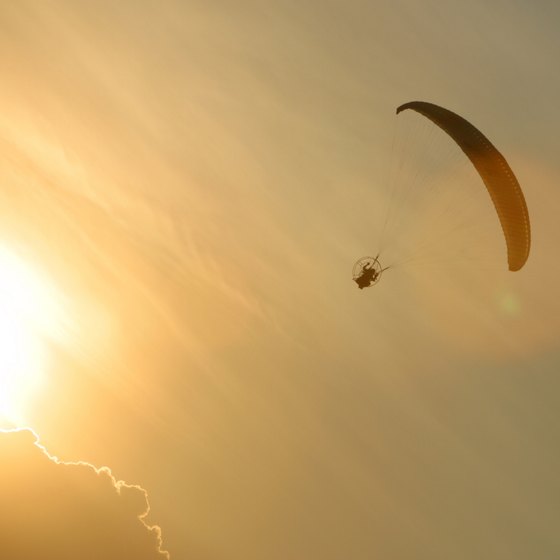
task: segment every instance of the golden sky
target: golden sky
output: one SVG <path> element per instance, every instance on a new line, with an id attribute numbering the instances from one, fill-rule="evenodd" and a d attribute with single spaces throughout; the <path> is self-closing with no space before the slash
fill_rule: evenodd
<path id="1" fill-rule="evenodd" d="M 560 9 L 554 2 L 397 0 L 298 1 L 21 1 L 0 6 L 0 311 L 0 429 L 0 467 L 4 475 L 0 540 L 0 558 L 75 558 L 89 550 L 107 560 L 135 557 L 210 560 L 522 559 L 558 557 L 560 344 L 558 185 L 559 80 L 556 74 Z M 386 272 L 374 289 L 359 291 L 350 279 L 354 260 L 377 251 L 407 123 L 394 115 L 399 104 L 416 99 L 430 101 L 460 113 L 482 129 L 507 157 L 524 190 L 532 222 L 533 244 L 528 263 L 520 272 L 508 273 L 500 230 L 486 193 L 472 195 L 468 166 L 450 156 L 441 166 L 429 162 L 432 143 L 411 139 L 426 152 L 410 162 L 412 170 L 429 164 L 438 184 L 426 199 L 402 198 L 387 230 L 386 261 L 438 231 L 441 216 L 448 260 L 443 267 L 414 261 Z M 448 235 L 459 218 L 473 227 L 479 237 Z M 104 534 L 77 528 L 79 512 Z M 451 258 L 460 242 L 474 260 Z"/>

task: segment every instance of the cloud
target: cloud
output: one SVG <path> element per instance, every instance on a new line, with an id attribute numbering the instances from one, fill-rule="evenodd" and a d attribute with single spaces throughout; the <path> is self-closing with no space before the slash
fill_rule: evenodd
<path id="1" fill-rule="evenodd" d="M 37 435 L 29 429 L 0 431 L 0 557 L 12 560 L 53 559 L 62 560 L 80 558 L 95 560 L 165 560 L 170 557 L 162 548 L 160 527 L 147 525 L 145 519 L 149 511 L 147 493 L 143 488 L 116 480 L 108 468 L 97 468 L 85 462 L 63 462 L 52 456 L 39 444 Z"/>

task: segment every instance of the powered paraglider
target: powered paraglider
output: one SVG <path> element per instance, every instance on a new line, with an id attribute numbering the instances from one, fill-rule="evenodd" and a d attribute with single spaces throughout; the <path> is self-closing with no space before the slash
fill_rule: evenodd
<path id="1" fill-rule="evenodd" d="M 415 111 L 431 121 L 450 137 L 472 164 L 476 173 L 484 184 L 489 194 L 500 223 L 506 243 L 508 267 L 510 271 L 519 271 L 528 259 L 531 242 L 531 231 L 528 211 L 524 196 L 518 181 L 505 158 L 482 132 L 462 117 L 447 109 L 431 103 L 420 101 L 413 101 L 400 106 L 396 109 L 397 114 L 407 110 Z M 360 289 L 372 286 L 378 282 L 383 269 L 379 263 L 378 257 L 363 257 L 354 265 L 353 278 Z"/>

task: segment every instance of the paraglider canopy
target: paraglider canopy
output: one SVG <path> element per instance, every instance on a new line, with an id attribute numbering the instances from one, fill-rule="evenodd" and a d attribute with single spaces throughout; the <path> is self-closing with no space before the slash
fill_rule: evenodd
<path id="1" fill-rule="evenodd" d="M 413 101 L 397 107 L 397 114 L 408 109 L 414 110 L 432 121 L 452 138 L 471 161 L 486 187 L 496 210 L 506 241 L 509 270 L 516 271 L 522 268 L 528 258 L 531 238 L 529 217 L 525 199 L 520 186 L 506 159 L 480 131 L 462 117 L 446 109 L 431 103 L 419 101 Z"/>

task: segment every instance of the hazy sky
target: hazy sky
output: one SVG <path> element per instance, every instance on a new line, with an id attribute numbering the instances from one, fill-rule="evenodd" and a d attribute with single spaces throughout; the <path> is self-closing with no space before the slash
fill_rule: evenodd
<path id="1" fill-rule="evenodd" d="M 161 1 L 44 1 L 5 2 L 0 9 L 0 278 L 0 293 L 19 293 L 0 301 L 12 322 L 0 324 L 0 366 L 13 374 L 0 376 L 2 427 L 32 427 L 50 458 L 26 431 L 0 433 L 0 469 L 18 485 L 37 484 L 36 492 L 9 492 L 11 517 L 3 506 L 0 551 L 15 524 L 41 558 L 54 558 L 59 532 L 45 533 L 41 510 L 53 500 L 63 527 L 95 503 L 92 526 L 114 528 L 114 558 L 159 558 L 156 523 L 172 560 L 386 560 L 518 560 L 560 557 L 560 412 L 560 342 L 558 184 L 559 79 L 557 74 L 560 8 L 556 2 L 403 0 Z M 482 264 L 451 259 L 441 267 L 406 265 L 386 272 L 374 289 L 359 291 L 351 280 L 352 263 L 362 255 L 375 253 L 390 197 L 392 165 L 402 157 L 396 107 L 415 98 L 440 104 L 471 119 L 503 151 L 523 187 L 532 221 L 533 247 L 527 266 L 517 273 L 508 272 L 502 238 L 486 194 L 444 219 L 450 232 L 459 216 L 481 229 L 471 248 Z M 446 209 L 447 189 L 422 204 L 403 198 L 401 217 L 388 232 L 396 245 L 416 242 L 435 228 L 431 207 Z M 112 505 L 120 479 L 137 487 L 133 507 Z M 463 172 L 431 164 L 440 184 L 455 188 Z M 77 492 L 52 497 L 53 486 L 40 468 L 56 474 L 58 489 L 70 484 Z M 111 468 L 99 474 L 99 502 L 94 498 L 93 466 Z M 84 552 L 100 541 L 93 530 L 83 534 Z M 151 508 L 144 522 L 136 518 L 146 512 L 145 487 Z"/>

